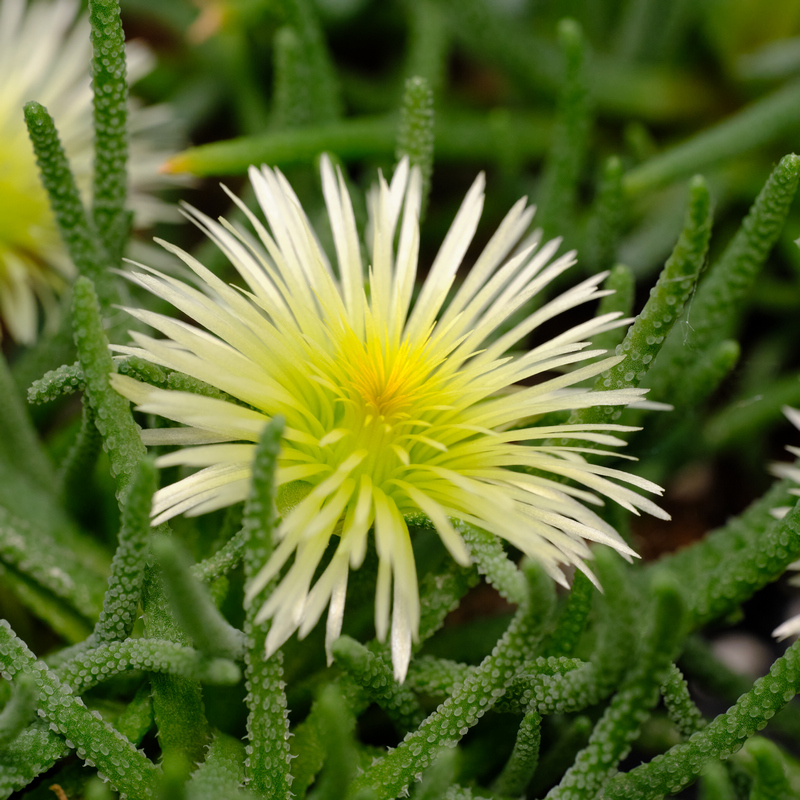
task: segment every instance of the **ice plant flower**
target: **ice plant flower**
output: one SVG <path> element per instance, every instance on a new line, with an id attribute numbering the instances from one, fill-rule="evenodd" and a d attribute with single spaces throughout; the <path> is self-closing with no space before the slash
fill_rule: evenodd
<path id="1" fill-rule="evenodd" d="M 309 492 L 279 523 L 274 553 L 248 588 L 249 601 L 295 557 L 256 619 L 272 619 L 266 648 L 276 650 L 295 630 L 305 636 L 329 606 L 326 640 L 329 646 L 341 631 L 348 572 L 362 563 L 373 526 L 378 562 L 375 609 L 376 634 L 382 641 L 391 627 L 392 658 L 397 679 L 404 679 L 420 617 L 416 567 L 405 515 L 421 512 L 429 517 L 454 560 L 467 565 L 470 555 L 453 519 L 482 527 L 540 561 L 557 581 L 566 582 L 560 565 L 573 564 L 587 571 L 588 539 L 633 554 L 614 530 L 586 506 L 605 496 L 630 509 L 666 516 L 655 504 L 623 484 L 658 493 L 656 485 L 625 472 L 588 462 L 583 454 L 597 446 L 620 446 L 619 425 L 535 425 L 535 420 L 545 413 L 594 406 L 624 405 L 640 399 L 642 390 L 592 391 L 578 387 L 622 359 L 588 348 L 587 339 L 618 324 L 616 313 L 597 317 L 521 353 L 511 351 L 547 320 L 601 296 L 602 274 L 584 281 L 504 330 L 502 326 L 575 260 L 572 252 L 553 259 L 560 242 L 540 243 L 536 233 L 524 240 L 535 210 L 518 201 L 444 307 L 482 212 L 484 180 L 480 175 L 468 193 L 415 299 L 411 301 L 418 267 L 421 173 L 402 160 L 389 184 L 381 177 L 371 197 L 369 265 L 365 272 L 351 201 L 341 175 L 323 158 L 322 181 L 338 268 L 332 268 L 288 182 L 278 170 L 250 168 L 250 178 L 268 227 L 231 194 L 256 234 L 187 208 L 187 215 L 222 249 L 248 286 L 246 291 L 226 285 L 190 255 L 164 242 L 195 274 L 199 289 L 148 268 L 132 278 L 198 324 L 132 308 L 130 314 L 161 332 L 166 340 L 133 332 L 135 345 L 115 348 L 206 382 L 232 396 L 230 401 L 163 389 L 120 375 L 112 376 L 114 387 L 142 410 L 184 425 L 142 433 L 147 445 L 177 445 L 181 448 L 159 458 L 160 466 L 184 465 L 203 469 L 156 493 L 154 524 L 182 513 L 201 514 L 246 498 L 255 444 L 268 419 L 280 413 L 287 423 L 278 465 L 277 484 L 305 481 Z M 563 436 L 580 443 L 571 447 L 551 443 Z M 313 576 L 322 562 L 325 569 L 312 587 Z"/>
<path id="2" fill-rule="evenodd" d="M 69 0 L 38 0 L 29 5 L 25 0 L 0 0 L 0 317 L 12 339 L 28 345 L 36 339 L 40 304 L 52 324 L 56 296 L 74 277 L 74 268 L 63 247 L 39 175 L 22 112 L 24 103 L 33 99 L 43 104 L 53 116 L 76 178 L 85 198 L 90 194 L 92 159 L 92 95 L 90 84 L 91 47 L 88 20 L 85 15 L 77 16 L 78 4 Z M 169 127 L 169 113 L 164 107 L 131 110 L 131 205 L 141 225 L 164 217 L 164 206 L 146 193 L 168 180 L 158 174 L 158 167 L 168 155 L 162 135 L 161 144 L 156 145 L 154 136 Z M 151 59 L 143 47 L 128 47 L 128 72 L 133 80 L 147 73 Z"/>
<path id="3" fill-rule="evenodd" d="M 800 497 L 800 468 L 792 464 L 784 463 L 773 463 L 770 470 L 774 476 L 791 480 L 798 484 L 798 489 L 790 489 L 790 494 Z M 772 635 L 780 640 L 800 634 L 800 615 L 795 615 L 784 622 L 774 630 Z M 783 408 L 785 415 L 796 428 L 800 429 L 800 411 L 787 406 Z M 772 512 L 776 518 L 781 519 L 791 510 L 790 506 L 774 508 Z M 786 450 L 796 457 L 800 457 L 800 448 L 792 446 L 786 446 Z M 789 565 L 788 569 L 796 571 L 800 570 L 800 560 Z M 800 585 L 800 576 L 795 576 L 789 581 L 795 585 Z"/>

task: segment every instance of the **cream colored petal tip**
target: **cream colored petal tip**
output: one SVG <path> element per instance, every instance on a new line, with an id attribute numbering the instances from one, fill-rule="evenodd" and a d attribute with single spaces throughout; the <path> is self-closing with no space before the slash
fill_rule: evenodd
<path id="1" fill-rule="evenodd" d="M 800 635 L 800 615 L 797 615 L 784 622 L 772 632 L 773 637 L 780 641 L 790 637 Z"/>

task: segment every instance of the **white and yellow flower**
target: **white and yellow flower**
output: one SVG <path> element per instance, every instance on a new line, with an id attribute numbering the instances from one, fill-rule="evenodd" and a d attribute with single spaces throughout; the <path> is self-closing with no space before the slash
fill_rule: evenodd
<path id="1" fill-rule="evenodd" d="M 23 117 L 23 105 L 33 99 L 43 104 L 54 118 L 64 147 L 85 199 L 90 195 L 93 152 L 92 93 L 90 86 L 91 48 L 87 16 L 78 16 L 78 4 L 69 0 L 0 0 L 0 318 L 12 339 L 25 345 L 35 341 L 39 325 L 39 305 L 52 325 L 57 295 L 74 278 L 74 268 L 62 245 L 39 174 Z M 166 207 L 147 193 L 168 181 L 157 170 L 168 154 L 163 144 L 155 145 L 154 133 L 165 130 L 170 120 L 166 108 L 131 109 L 131 206 L 140 225 L 164 218 Z M 144 47 L 128 47 L 128 71 L 132 81 L 144 76 L 153 62 Z"/>
<path id="2" fill-rule="evenodd" d="M 248 287 L 232 289 L 181 249 L 162 242 L 194 272 L 199 289 L 148 268 L 132 278 L 197 324 L 133 308 L 130 314 L 164 334 L 164 340 L 133 332 L 136 345 L 115 348 L 212 384 L 247 405 L 154 387 L 121 375 L 112 376 L 115 388 L 142 410 L 180 423 L 184 426 L 143 431 L 145 444 L 181 446 L 158 461 L 161 466 L 185 465 L 202 469 L 155 494 L 154 524 L 182 513 L 200 514 L 241 501 L 248 493 L 254 448 L 268 419 L 280 413 L 287 421 L 276 483 L 307 482 L 309 493 L 280 521 L 274 553 L 248 589 L 251 599 L 294 557 L 294 561 L 256 618 L 272 621 L 266 648 L 272 653 L 296 630 L 307 635 L 328 606 L 327 645 L 341 631 L 348 572 L 362 564 L 372 527 L 379 561 L 374 620 L 381 641 L 390 629 L 395 675 L 404 679 L 420 617 L 415 561 L 405 516 L 420 511 L 429 517 L 454 560 L 467 565 L 469 554 L 451 519 L 462 520 L 492 532 L 539 561 L 558 582 L 566 583 L 561 564 L 586 570 L 587 540 L 601 542 L 633 556 L 616 532 L 587 507 L 605 495 L 628 509 L 666 516 L 656 505 L 623 484 L 660 494 L 660 487 L 625 472 L 588 462 L 583 453 L 625 443 L 614 434 L 632 429 L 616 425 L 535 425 L 539 415 L 567 409 L 628 404 L 641 399 L 642 389 L 597 392 L 575 387 L 621 361 L 619 356 L 596 360 L 604 351 L 586 349 L 591 336 L 621 324 L 617 313 L 597 317 L 519 354 L 511 351 L 548 319 L 602 296 L 602 274 L 584 281 L 500 333 L 500 328 L 575 260 L 572 252 L 554 259 L 559 240 L 540 245 L 538 234 L 522 240 L 535 213 L 522 199 L 511 209 L 445 308 L 444 303 L 474 235 L 483 206 L 484 179 L 480 175 L 468 193 L 414 302 L 412 298 L 418 267 L 421 173 L 401 161 L 389 185 L 381 178 L 371 200 L 369 265 L 365 270 L 351 202 L 341 175 L 323 158 L 322 181 L 338 265 L 333 269 L 288 182 L 278 170 L 250 168 L 250 178 L 268 226 L 231 195 L 251 224 L 256 235 L 188 207 L 187 214 L 229 258 Z M 583 447 L 556 446 L 551 440 L 562 437 L 583 442 Z M 313 575 L 325 558 L 325 569 L 312 588 Z"/>

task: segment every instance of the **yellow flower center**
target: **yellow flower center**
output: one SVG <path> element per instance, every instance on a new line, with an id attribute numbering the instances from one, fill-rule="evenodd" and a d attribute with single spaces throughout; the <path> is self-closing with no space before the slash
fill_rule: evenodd
<path id="1" fill-rule="evenodd" d="M 367 414 L 395 421 L 402 412 L 406 412 L 413 403 L 420 373 L 419 365 L 409 358 L 407 345 L 405 343 L 391 359 L 387 359 L 379 344 L 367 352 L 366 348 L 361 351 L 361 356 L 350 363 L 351 373 L 350 382 L 365 404 Z"/>
<path id="2" fill-rule="evenodd" d="M 430 417 L 442 408 L 443 388 L 435 373 L 437 364 L 427 351 L 426 342 L 412 344 L 407 340 L 395 345 L 387 342 L 387 337 L 379 335 L 373 326 L 369 325 L 365 336 L 359 336 L 349 327 L 338 335 L 332 358 L 328 365 L 324 382 L 335 393 L 337 410 L 332 419 L 332 430 L 320 441 L 326 453 L 322 458 L 332 466 L 341 463 L 353 453 L 365 453 L 364 459 L 351 474 L 355 478 L 364 473 L 378 486 L 391 477 L 402 464 L 408 464 L 415 448 L 446 449 L 424 435 L 431 424 Z"/>

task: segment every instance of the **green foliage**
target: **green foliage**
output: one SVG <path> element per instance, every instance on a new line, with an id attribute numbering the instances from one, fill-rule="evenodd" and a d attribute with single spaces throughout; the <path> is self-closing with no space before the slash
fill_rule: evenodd
<path id="1" fill-rule="evenodd" d="M 25 119 L 37 159 L 43 184 L 47 191 L 51 207 L 70 258 L 81 274 L 95 282 L 106 306 L 117 299 L 105 269 L 108 261 L 108 254 L 104 249 L 93 222 L 87 215 L 80 194 L 52 119 L 45 108 L 32 100 L 25 107 Z"/>
<path id="2" fill-rule="evenodd" d="M 236 739 L 220 732 L 216 732 L 209 747 L 205 760 L 193 774 L 186 786 L 186 800 L 215 800 L 222 797 L 231 798 L 253 796 L 238 790 L 244 778 L 244 746 Z"/>
<path id="3" fill-rule="evenodd" d="M 75 657 L 55 670 L 59 678 L 69 684 L 74 692 L 81 694 L 99 683 L 127 670 L 141 670 L 156 673 L 171 674 L 203 682 L 223 684 L 235 684 L 240 680 L 241 673 L 233 662 L 226 659 L 208 658 L 202 653 L 172 642 L 148 638 L 105 643 Z"/>
<path id="4" fill-rule="evenodd" d="M 275 72 L 274 101 L 271 122 L 276 129 L 289 129 L 303 127 L 315 122 L 316 110 L 311 100 L 310 91 L 313 85 L 308 62 L 304 57 L 303 45 L 295 30 L 288 25 L 278 30 L 274 40 L 274 68 Z"/>
<path id="5" fill-rule="evenodd" d="M 40 703 L 38 709 L 44 720 L 64 737 L 68 747 L 75 750 L 78 756 L 88 764 L 95 767 L 122 793 L 144 797 L 155 796 L 157 768 L 115 729 L 90 713 L 82 701 L 74 697 L 67 687 L 33 655 L 23 642 L 15 636 L 5 620 L 0 620 L 0 651 L 3 655 L 2 676 L 7 680 L 12 680 L 19 674 L 31 674 L 39 692 Z M 5 774 L 0 781 L 0 793 L 14 787 Z"/>
<path id="6" fill-rule="evenodd" d="M 527 713 L 521 721 L 513 751 L 495 784 L 495 791 L 502 795 L 513 796 L 520 796 L 525 790 L 537 768 L 538 764 L 541 741 L 541 728 L 542 716 L 535 711 Z"/>
<path id="7" fill-rule="evenodd" d="M 4 747 L 17 738 L 33 718 L 38 700 L 38 694 L 39 690 L 35 680 L 32 676 L 23 673 L 15 682 L 11 698 L 0 713 L 0 747 Z"/>
<path id="8" fill-rule="evenodd" d="M 577 754 L 586 744 L 593 727 L 593 721 L 587 716 L 580 715 L 566 726 L 562 725 L 558 731 L 558 739 L 541 759 L 530 788 L 533 793 L 541 795 L 549 787 L 556 783 L 573 762 Z"/>
<path id="9" fill-rule="evenodd" d="M 710 761 L 704 768 L 701 774 L 699 796 L 703 800 L 736 800 L 736 796 L 727 770 L 721 762 Z"/>
<path id="10" fill-rule="evenodd" d="M 65 506 L 77 516 L 84 505 L 83 493 L 101 450 L 101 438 L 95 424 L 94 413 L 86 400 L 82 405 L 81 423 L 80 428 L 70 449 L 58 469 L 58 480 L 60 484 L 60 495 Z"/>
<path id="11" fill-rule="evenodd" d="M 681 671 L 673 664 L 667 678 L 661 687 L 664 703 L 671 719 L 679 730 L 682 738 L 687 739 L 694 733 L 704 727 L 706 723 L 701 713 L 690 696 L 688 686 Z"/>
<path id="12" fill-rule="evenodd" d="M 337 119 L 341 114 L 338 82 L 332 66 L 320 25 L 312 4 L 307 0 L 278 0 L 274 5 L 274 13 L 295 33 L 294 52 L 288 76 L 280 77 L 280 70 L 276 69 L 277 79 L 288 82 L 287 89 L 299 90 L 308 96 L 305 113 L 312 122 L 326 122 Z M 280 63 L 275 67 L 287 68 L 288 64 Z M 297 75 L 301 68 L 305 75 Z M 301 88 L 299 84 L 301 79 L 305 85 Z"/>
<path id="13" fill-rule="evenodd" d="M 461 533 L 468 548 L 470 556 L 480 572 L 486 579 L 508 602 L 518 604 L 524 601 L 526 592 L 524 577 L 513 562 L 509 560 L 502 545 L 496 537 L 471 525 L 462 522 L 456 524 L 457 530 Z"/>
<path id="14" fill-rule="evenodd" d="M 600 621 L 598 633 L 598 645 L 591 663 L 594 669 L 594 675 L 588 674 L 585 680 L 577 680 L 573 688 L 579 690 L 572 695 L 578 702 L 575 710 L 580 710 L 580 703 L 590 704 L 608 695 L 628 667 L 627 655 L 635 645 L 636 627 L 634 619 L 635 598 L 619 557 L 608 551 L 602 550 L 597 552 L 597 572 L 605 593 L 598 600 L 600 607 Z"/>
<path id="15" fill-rule="evenodd" d="M 434 144 L 434 129 L 433 92 L 425 78 L 418 76 L 407 78 L 401 111 L 401 120 L 398 132 L 396 156 L 399 160 L 407 155 L 411 166 L 418 166 L 422 174 L 422 217 L 426 209 L 430 191 L 433 166 Z"/>
<path id="16" fill-rule="evenodd" d="M 704 430 L 704 437 L 710 447 L 724 449 L 732 448 L 738 443 L 763 432 L 781 418 L 781 412 L 784 407 L 800 405 L 800 375 L 791 374 L 765 387 L 760 395 L 753 398 L 753 403 L 742 402 L 730 405 L 711 416 L 707 421 Z"/>
<path id="17" fill-rule="evenodd" d="M 248 715 L 247 722 L 247 758 L 245 764 L 248 784 L 258 796 L 286 798 L 290 792 L 287 703 L 284 688 L 281 653 L 266 657 L 266 625 L 255 626 L 253 620 L 260 607 L 258 600 L 267 593 L 263 590 L 252 598 L 247 608 L 244 631 L 247 638 L 247 648 L 245 654 Z M 243 523 L 245 542 L 244 558 L 245 578 L 251 583 L 272 552 L 275 522 L 275 468 L 285 421 L 276 417 L 265 428 L 261 436 L 254 460 L 252 489 L 245 508 Z"/>
<path id="18" fill-rule="evenodd" d="M 570 711 L 578 710 L 597 701 L 600 698 L 586 693 L 587 685 L 591 687 L 589 691 L 596 692 L 596 670 L 591 664 L 580 659 L 550 656 L 538 658 L 528 663 L 512 682 L 504 697 L 498 702 L 498 708 L 518 712 L 535 707 L 542 715 L 565 710 Z M 568 705 L 563 701 L 568 697 Z"/>
<path id="19" fill-rule="evenodd" d="M 750 796 L 754 800 L 766 800 L 771 797 L 777 800 L 789 800 L 794 793 L 787 776 L 787 767 L 786 760 L 782 752 L 774 743 L 762 737 L 754 736 L 746 744 L 746 750 L 755 762 L 755 778 Z"/>
<path id="20" fill-rule="evenodd" d="M 686 369 L 687 380 L 685 384 L 675 387 L 673 394 L 675 407 L 694 408 L 706 401 L 738 364 L 741 352 L 740 345 L 735 340 L 727 339 L 720 342 L 711 344 L 707 352 L 690 367 Z"/>
<path id="21" fill-rule="evenodd" d="M 487 172 L 486 216 L 495 222 L 522 193 L 534 196 L 545 237 L 563 235 L 587 276 L 608 269 L 596 315 L 609 323 L 587 346 L 626 357 L 598 377 L 593 390 L 650 388 L 647 398 L 674 405 L 676 414 L 607 407 L 575 411 L 572 424 L 631 423 L 629 450 L 642 461 L 631 470 L 665 485 L 673 532 L 694 533 L 694 520 L 728 519 L 721 527 L 651 563 L 629 563 L 599 544 L 588 560 L 601 588 L 579 570 L 560 597 L 545 572 L 469 521 L 453 520 L 473 564 L 460 567 L 445 553 L 430 519 L 408 515 L 419 580 L 421 617 L 406 680 L 396 682 L 388 646 L 373 639 L 371 598 L 378 566 L 372 544 L 346 591 L 345 624 L 322 644 L 324 624 L 266 656 L 268 625 L 254 624 L 259 609 L 289 568 L 255 593 L 259 574 L 282 535 L 281 522 L 309 489 L 301 480 L 277 490 L 281 441 L 297 435 L 276 417 L 260 433 L 246 505 L 150 530 L 153 496 L 180 468 L 168 467 L 160 479 L 139 437 L 144 420 L 110 386 L 115 371 L 154 386 L 241 404 L 216 386 L 131 355 L 111 357 L 108 345 L 125 343 L 119 306 L 150 303 L 116 275 L 124 253 L 144 248 L 130 236 L 134 153 L 119 0 L 90 0 L 93 92 L 94 164 L 90 181 L 75 180 L 55 123 L 43 104 L 28 102 L 23 114 L 53 218 L 79 279 L 63 266 L 62 319 L 29 351 L 5 343 L 0 366 L 0 779 L 0 799 L 42 800 L 58 782 L 69 796 L 111 800 L 112 789 L 130 798 L 372 800 L 536 797 L 635 800 L 677 793 L 698 779 L 703 800 L 788 800 L 800 791 L 800 773 L 790 747 L 800 741 L 800 651 L 794 643 L 754 685 L 713 655 L 703 628 L 752 614 L 748 601 L 777 580 L 800 555 L 800 504 L 777 520 L 774 509 L 795 506 L 795 484 L 788 478 L 762 493 L 783 406 L 800 404 L 796 357 L 800 268 L 792 206 L 800 176 L 798 156 L 780 157 L 799 131 L 796 41 L 800 23 L 780 1 L 768 16 L 724 0 L 711 10 L 688 2 L 571 3 L 566 21 L 558 4 L 493 3 L 488 0 L 403 0 L 399 3 L 259 0 L 202 4 L 137 0 L 124 8 L 131 36 L 151 39 L 161 64 L 141 88 L 146 99 L 169 99 L 202 144 L 171 157 L 165 171 L 241 175 L 254 163 L 286 168 L 325 249 L 329 247 L 310 165 L 325 150 L 347 166 L 359 227 L 367 228 L 360 196 L 375 173 L 406 156 L 423 174 L 422 274 L 463 190 L 479 168 Z M 662 531 L 620 509 L 596 509 L 642 553 Z M 178 230 L 172 235 L 226 282 L 225 266 Z M 721 492 L 704 491 L 693 470 L 712 472 Z M 787 750 L 755 734 L 767 726 L 787 743 Z M 565 415 L 524 421 L 525 427 L 566 422 Z M 542 494 L 574 491 L 566 482 L 542 487 Z M 778 163 L 735 234 L 743 210 Z M 559 291 L 552 286 L 533 300 L 544 305 Z M 680 235 L 655 284 L 650 279 Z"/>
<path id="22" fill-rule="evenodd" d="M 142 459 L 139 463 L 123 506 L 120 532 L 101 612 L 92 636 L 98 643 L 122 641 L 131 635 L 137 616 L 144 578 L 148 538 L 150 527 L 150 509 L 156 481 L 155 469 L 150 461 Z"/>
<path id="23" fill-rule="evenodd" d="M 0 752 L 0 797 L 8 798 L 18 789 L 24 788 L 40 774 L 50 768 L 55 762 L 69 754 L 69 749 L 63 739 L 51 732 L 45 723 L 40 720 L 25 728 L 15 739 Z M 0 625 L 5 621 L 0 620 Z"/>
<path id="24" fill-rule="evenodd" d="M 404 733 L 419 726 L 424 716 L 415 695 L 406 687 L 399 685 L 393 676 L 390 668 L 382 658 L 373 654 L 364 646 L 347 636 L 342 636 L 332 645 L 332 653 L 336 661 L 365 691 L 370 700 L 381 706 L 386 712 L 399 732 Z"/>
<path id="25" fill-rule="evenodd" d="M 653 158 L 625 175 L 622 183 L 628 192 L 634 193 L 663 184 L 720 160 L 736 155 L 780 137 L 786 132 L 795 129 L 798 121 L 797 112 L 800 84 L 792 83 L 743 109 L 735 115 L 696 135 L 687 141 Z"/>
<path id="26" fill-rule="evenodd" d="M 12 463 L 32 480 L 46 487 L 52 487 L 53 471 L 52 466 L 38 439 L 37 433 L 23 404 L 20 400 L 17 390 L 5 359 L 0 355 L 0 413 L 0 453 L 5 461 Z"/>
<path id="27" fill-rule="evenodd" d="M 622 166 L 619 157 L 611 157 L 605 162 L 603 173 L 587 226 L 583 251 L 583 258 L 588 268 L 594 271 L 610 268 L 614 263 L 623 220 L 623 212 L 625 205 L 622 187 Z M 625 284 L 624 279 L 619 273 L 621 266 L 615 266 L 612 275 L 616 272 L 618 277 L 609 277 L 609 288 L 613 288 L 623 296 L 615 302 L 628 315 L 632 307 L 634 281 L 632 275 Z M 612 307 L 606 310 L 618 310 Z"/>
<path id="28" fill-rule="evenodd" d="M 355 738 L 355 717 L 337 686 L 333 684 L 326 687 L 321 693 L 317 705 L 321 728 L 321 743 L 327 755 L 323 771 L 317 782 L 315 796 L 323 800 L 336 800 L 344 797 L 352 786 L 358 760 Z"/>
<path id="29" fill-rule="evenodd" d="M 728 703 L 733 703 L 751 688 L 751 683 L 746 677 L 734 671 L 716 657 L 710 646 L 697 636 L 691 636 L 685 641 L 680 663 L 689 676 L 706 690 L 720 696 Z M 792 738 L 797 737 L 800 732 L 800 709 L 794 704 L 789 704 L 771 720 L 771 727 Z"/>
<path id="30" fill-rule="evenodd" d="M 38 404 L 50 402 L 62 396 L 71 394 L 77 391 L 83 391 L 85 387 L 83 372 L 79 363 L 64 365 L 49 371 L 43 376 L 32 383 L 27 392 L 28 402 Z"/>
<path id="31" fill-rule="evenodd" d="M 622 361 L 601 374 L 594 385 L 596 390 L 618 389 L 638 386 L 648 373 L 651 364 L 659 353 L 662 345 L 678 319 L 688 298 L 695 288 L 704 263 L 711 233 L 711 212 L 709 195 L 704 181 L 699 177 L 691 182 L 689 200 L 683 230 L 653 289 L 647 302 L 626 334 L 622 343 L 617 349 L 617 354 L 625 356 Z M 610 406 L 605 408 L 592 408 L 574 412 L 570 422 L 586 424 L 618 419 L 622 412 Z"/>
<path id="32" fill-rule="evenodd" d="M 754 282 L 783 225 L 800 179 L 800 160 L 794 155 L 787 155 L 776 167 L 749 212 L 737 234 L 719 259 L 710 269 L 687 313 L 687 325 L 680 324 L 666 343 L 655 366 L 653 378 L 650 383 L 656 396 L 663 397 L 666 382 L 686 368 L 713 343 L 717 342 L 734 331 L 741 305 Z"/>
<path id="33" fill-rule="evenodd" d="M 0 556 L 5 564 L 57 598 L 61 604 L 68 606 L 87 621 L 95 618 L 100 611 L 102 599 L 102 582 L 98 575 L 83 562 L 81 554 L 61 545 L 48 533 L 38 530 L 25 521 L 14 517 L 0 507 Z"/>
<path id="34" fill-rule="evenodd" d="M 164 761 L 168 762 L 173 773 L 186 778 L 192 765 L 200 762 L 210 735 L 209 727 L 202 701 L 202 690 L 198 681 L 180 676 L 152 673 L 150 677 L 153 694 L 153 712 L 159 732 L 159 739 Z M 184 646 L 189 642 L 170 612 L 165 590 L 159 576 L 150 571 L 146 574 L 142 602 L 146 637 L 153 639 L 165 639 Z"/>
<path id="35" fill-rule="evenodd" d="M 779 484 L 746 511 L 751 528 L 743 524 L 745 515 L 732 521 L 727 527 L 714 532 L 688 552 L 680 552 L 657 563 L 652 569 L 671 572 L 686 588 L 693 619 L 693 626 L 697 628 L 734 610 L 761 588 L 783 574 L 789 564 L 800 556 L 800 506 L 796 506 L 781 520 L 774 519 L 769 512 L 777 506 L 773 501 L 785 495 L 788 486 Z"/>
<path id="36" fill-rule="evenodd" d="M 154 720 L 152 698 L 148 682 L 144 681 L 139 687 L 131 701 L 116 720 L 116 726 L 120 733 L 132 742 L 138 745 L 152 726 Z"/>
<path id="37" fill-rule="evenodd" d="M 624 319 L 632 313 L 634 299 L 635 279 L 630 269 L 623 265 L 617 264 L 611 269 L 603 287 L 604 291 L 613 292 L 603 297 L 598 306 L 597 313 L 598 317 L 608 314 L 616 314 Z M 621 326 L 595 335 L 592 343 L 595 348 L 612 351 L 621 343 L 626 331 Z"/>
<path id="38" fill-rule="evenodd" d="M 408 4 L 410 35 L 406 72 L 407 76 L 419 76 L 426 81 L 435 97 L 441 93 L 446 77 L 449 42 L 450 37 L 445 16 L 435 0 L 412 0 Z"/>
<path id="39" fill-rule="evenodd" d="M 228 400 L 232 399 L 228 394 L 204 382 L 186 374 L 177 372 L 171 372 L 166 377 L 165 383 L 168 388 L 177 391 L 184 391 L 218 399 Z M 148 379 L 148 382 L 155 383 L 161 376 L 156 375 Z"/>
<path id="40" fill-rule="evenodd" d="M 457 607 L 461 599 L 478 581 L 478 573 L 476 568 L 463 568 L 452 562 L 439 572 L 426 574 L 420 582 L 421 611 L 419 641 L 423 643 L 441 628 L 445 621 L 447 614 Z"/>
<path id="41" fill-rule="evenodd" d="M 590 610 L 594 592 L 594 588 L 590 580 L 585 574 L 578 572 L 574 577 L 570 593 L 565 605 L 559 616 L 556 628 L 547 643 L 543 653 L 544 657 L 553 656 L 571 656 L 585 627 Z"/>
<path id="42" fill-rule="evenodd" d="M 605 789 L 604 796 L 610 800 L 617 798 L 636 800 L 661 796 L 666 793 L 678 791 L 696 779 L 705 763 L 714 758 L 726 758 L 740 748 L 744 742 L 764 727 L 772 716 L 794 697 L 800 687 L 800 643 L 795 643 L 772 666 L 768 675 L 758 680 L 750 691 L 742 696 L 729 711 L 719 716 L 704 729 L 694 734 L 687 742 L 674 746 L 666 754 L 658 756 L 651 761 L 611 780 Z"/>
<path id="43" fill-rule="evenodd" d="M 93 204 L 92 213 L 95 225 L 107 252 L 114 262 L 118 262 L 127 243 L 131 219 L 125 210 L 127 186 L 128 127 L 127 120 L 128 88 L 126 78 L 125 40 L 120 18 L 119 0 L 90 0 L 89 7 L 93 50 L 92 69 L 92 81 L 94 108 L 95 155 L 92 192 Z"/>
<path id="44" fill-rule="evenodd" d="M 34 578 L 19 571 L 12 565 L 0 563 L 0 573 L 4 584 L 19 602 L 28 608 L 39 619 L 45 621 L 48 625 L 68 642 L 74 643 L 83 641 L 91 632 L 91 625 L 83 615 L 73 609 L 69 604 L 65 604 L 61 598 L 40 585 Z"/>
<path id="45" fill-rule="evenodd" d="M 241 562 L 247 537 L 247 531 L 241 529 L 224 544 L 221 548 L 208 558 L 192 566 L 191 571 L 194 576 L 205 583 L 209 584 L 228 573 Z"/>
<path id="46" fill-rule="evenodd" d="M 658 689 L 668 673 L 671 661 L 678 649 L 686 618 L 684 604 L 675 582 L 670 580 L 655 580 L 651 588 L 653 599 L 652 622 L 643 642 L 635 666 L 630 670 L 592 733 L 587 747 L 581 752 L 558 786 L 547 796 L 556 800 L 589 798 L 597 795 L 618 764 L 628 753 L 642 723 L 658 699 Z"/>
<path id="47" fill-rule="evenodd" d="M 584 38 L 580 27 L 574 20 L 566 19 L 559 23 L 558 36 L 565 63 L 564 86 L 559 95 L 559 109 L 552 140 L 552 144 L 544 164 L 538 200 L 540 210 L 539 220 L 547 239 L 563 232 L 564 220 L 571 218 L 576 197 L 578 180 L 581 173 L 587 147 L 591 117 Z"/>
<path id="48" fill-rule="evenodd" d="M 345 161 L 375 158 L 392 158 L 396 150 L 397 118 L 380 116 L 347 119 L 322 125 L 289 131 L 277 131 L 272 133 L 197 146 L 174 156 L 166 165 L 171 172 L 190 172 L 196 175 L 224 175 L 244 173 L 251 164 L 267 163 L 283 167 L 307 163 L 323 152 L 332 152 Z M 494 119 L 477 119 L 437 114 L 434 130 L 437 160 L 447 162 L 488 160 L 497 163 L 507 156 L 497 148 L 498 121 Z M 504 129 L 508 146 L 520 161 L 542 156 L 549 140 L 548 125 L 537 115 L 523 113 L 511 115 Z"/>
<path id="49" fill-rule="evenodd" d="M 541 638 L 543 628 L 549 617 L 547 598 L 534 594 L 539 587 L 535 582 L 531 587 L 534 591 L 528 596 L 490 656 L 456 688 L 451 696 L 393 751 L 375 762 L 351 783 L 347 796 L 355 798 L 362 789 L 372 789 L 377 798 L 392 798 L 412 782 L 416 773 L 427 768 L 433 761 L 439 747 L 454 746 L 481 717 L 490 709 L 498 694 L 509 685 L 515 674 L 515 664 L 531 650 Z"/>
<path id="50" fill-rule="evenodd" d="M 96 426 L 102 436 L 104 449 L 109 457 L 112 475 L 116 479 L 118 496 L 124 496 L 139 459 L 144 455 L 144 449 L 127 402 L 110 387 L 109 376 L 114 370 L 94 287 L 86 277 L 77 280 L 73 289 L 73 312 L 75 328 L 75 339 L 80 363 L 86 384 L 86 394 L 94 412 Z"/>
<path id="51" fill-rule="evenodd" d="M 241 632 L 229 625 L 218 611 L 206 588 L 191 574 L 189 558 L 174 540 L 166 537 L 156 537 L 152 540 L 151 549 L 160 566 L 164 585 L 175 617 L 185 632 L 200 651 L 212 656 L 239 658 L 244 654 L 244 638 Z"/>

